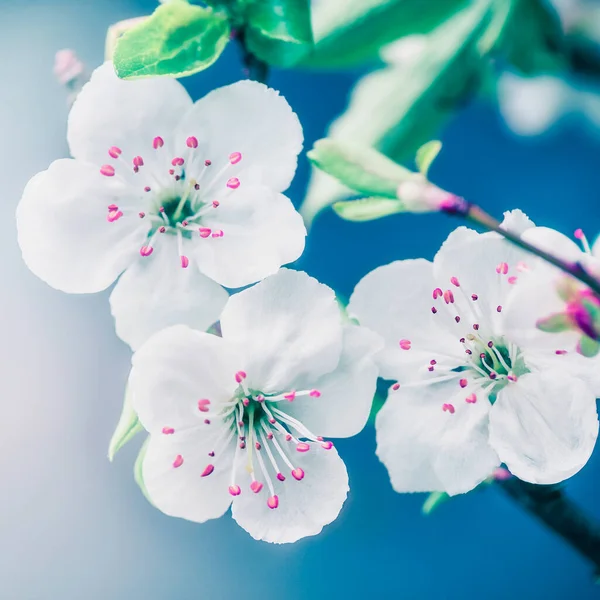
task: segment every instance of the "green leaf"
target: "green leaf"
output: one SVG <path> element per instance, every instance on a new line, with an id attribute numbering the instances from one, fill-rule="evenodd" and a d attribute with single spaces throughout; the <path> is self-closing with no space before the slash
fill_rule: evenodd
<path id="1" fill-rule="evenodd" d="M 422 513 L 425 515 L 429 515 L 442 504 L 446 502 L 450 497 L 447 493 L 443 492 L 433 492 L 429 494 L 422 507 Z"/>
<path id="2" fill-rule="evenodd" d="M 311 163 L 353 190 L 363 194 L 382 196 L 388 198 L 396 198 L 399 184 L 409 179 L 413 173 L 389 159 L 379 152 L 371 148 L 359 146 L 348 142 L 340 143 L 332 139 L 324 139 L 316 142 L 313 149 L 307 155 Z"/>
<path id="3" fill-rule="evenodd" d="M 359 64 L 377 59 L 379 50 L 383 46 L 407 35 L 428 33 L 445 21 L 458 11 L 469 5 L 470 0 L 427 0 L 424 6 L 423 0 L 322 0 L 313 7 L 313 26 L 315 38 L 314 52 L 303 60 L 302 64 L 309 67 L 333 69 L 355 66 Z"/>
<path id="4" fill-rule="evenodd" d="M 282 67 L 288 67 L 298 62 L 299 59 L 311 51 L 314 44 L 311 23 L 310 0 L 251 0 L 246 9 L 245 44 L 249 51 L 259 59 L 269 64 Z"/>
<path id="5" fill-rule="evenodd" d="M 135 462 L 134 465 L 134 479 L 137 484 L 142 492 L 145 498 L 152 504 L 153 504 L 150 498 L 146 487 L 144 482 L 143 475 L 143 463 L 147 450 L 150 440 L 150 436 L 148 436 L 141 447 Z"/>
<path id="6" fill-rule="evenodd" d="M 342 218 L 349 221 L 358 222 L 370 221 L 406 211 L 404 205 L 398 200 L 394 200 L 387 198 L 373 197 L 354 200 L 336 202 L 333 206 L 334 211 Z"/>
<path id="7" fill-rule="evenodd" d="M 524 74 L 535 74 L 560 70 L 566 70 L 567 60 L 566 43 L 560 19 L 550 2 L 543 0 L 512 0 L 515 6 L 514 13 L 507 28 L 507 34 L 504 39 L 504 52 L 508 55 L 508 60 Z"/>
<path id="8" fill-rule="evenodd" d="M 328 136 L 341 141 L 376 148 L 396 162 L 412 159 L 420 146 L 435 137 L 444 123 L 478 88 L 482 73 L 487 67 L 478 44 L 496 15 L 490 0 L 478 0 L 434 31 L 425 41 L 425 47 L 416 59 L 373 72 L 361 79 L 353 90 L 347 110 L 330 127 Z M 327 176 L 314 171 L 301 212 L 309 225 L 320 210 L 336 201 L 349 196 L 347 189 Z"/>
<path id="9" fill-rule="evenodd" d="M 127 387 L 125 394 L 122 412 L 120 418 L 109 444 L 108 455 L 109 460 L 112 462 L 116 453 L 138 433 L 144 429 L 139 420 L 131 404 L 131 393 Z"/>
<path id="10" fill-rule="evenodd" d="M 141 24 L 125 32 L 117 43 L 114 55 L 114 64 L 119 77 L 126 79 L 160 75 L 187 76 L 207 68 L 218 59 L 229 39 L 230 31 L 227 16 L 223 13 L 192 5 L 179 0 L 174 0 L 157 8 L 153 14 Z"/>
<path id="11" fill-rule="evenodd" d="M 417 150 L 416 157 L 416 164 L 420 172 L 425 176 L 426 176 L 431 165 L 441 150 L 442 146 L 441 141 L 433 140 L 426 143 Z"/>

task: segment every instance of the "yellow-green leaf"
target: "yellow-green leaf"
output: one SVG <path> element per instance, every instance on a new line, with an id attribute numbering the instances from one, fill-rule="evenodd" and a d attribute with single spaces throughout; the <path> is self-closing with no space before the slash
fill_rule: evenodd
<path id="1" fill-rule="evenodd" d="M 431 165 L 441 150 L 442 146 L 441 142 L 437 140 L 433 140 L 426 143 L 417 150 L 416 157 L 416 163 L 417 167 L 422 174 L 426 176 Z"/>
<path id="2" fill-rule="evenodd" d="M 122 411 L 120 418 L 109 444 L 108 457 L 111 462 L 118 451 L 138 433 L 144 429 L 139 420 L 131 404 L 131 393 L 127 387 L 125 394 Z"/>
<path id="3" fill-rule="evenodd" d="M 191 5 L 182 1 L 173 1 L 158 7 L 152 15 L 139 25 L 125 32 L 117 43 L 113 59 L 118 76 L 125 79 L 162 75 L 169 75 L 177 77 L 189 75 L 207 68 L 218 59 L 229 39 L 230 29 L 227 15 L 209 8 Z"/>
<path id="4" fill-rule="evenodd" d="M 354 200 L 337 202 L 333 206 L 334 211 L 342 218 L 349 221 L 359 222 L 370 221 L 406 211 L 404 205 L 398 200 L 394 200 L 387 198 L 373 197 Z"/>

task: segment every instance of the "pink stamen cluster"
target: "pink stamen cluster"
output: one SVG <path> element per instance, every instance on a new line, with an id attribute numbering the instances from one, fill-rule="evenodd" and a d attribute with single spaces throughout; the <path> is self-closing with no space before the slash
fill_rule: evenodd
<path id="1" fill-rule="evenodd" d="M 303 397 L 320 398 L 322 393 L 316 389 L 287 391 L 276 395 L 252 394 L 246 385 L 247 373 L 241 369 L 233 375 L 239 387 L 235 397 L 224 403 L 213 403 L 208 397 L 197 400 L 197 411 L 202 414 L 204 425 L 216 423 L 223 429 L 213 449 L 208 454 L 211 459 L 199 476 L 209 477 L 219 465 L 218 461 L 231 442 L 235 443 L 235 454 L 228 491 L 232 497 L 239 496 L 243 491 L 241 486 L 235 482 L 236 475 L 235 468 L 238 463 L 238 452 L 246 452 L 247 466 L 251 479 L 249 490 L 255 494 L 260 494 L 266 483 L 269 493 L 266 503 L 271 510 L 279 507 L 279 498 L 275 492 L 274 480 L 285 483 L 286 477 L 279 466 L 284 463 L 295 481 L 302 481 L 306 475 L 304 469 L 294 464 L 293 450 L 301 454 L 312 451 L 315 444 L 326 450 L 333 449 L 333 443 L 313 434 L 299 421 L 285 412 L 279 405 L 294 402 Z M 184 457 L 178 454 L 173 461 L 173 468 L 180 468 L 184 463 Z M 163 435 L 173 435 L 177 432 L 168 424 L 161 429 Z"/>
<path id="2" fill-rule="evenodd" d="M 151 225 L 149 237 L 140 250 L 140 256 L 145 257 L 152 256 L 158 233 L 169 233 L 178 236 L 179 262 L 181 268 L 188 268 L 190 260 L 183 252 L 183 238 L 193 239 L 193 233 L 197 231 L 200 239 L 218 239 L 224 236 L 223 229 L 212 229 L 202 225 L 202 218 L 207 212 L 218 208 L 220 204 L 219 200 L 207 199 L 206 195 L 214 189 L 217 181 L 225 176 L 227 170 L 242 161 L 242 153 L 237 151 L 229 154 L 222 167 L 213 172 L 212 181 L 202 182 L 213 163 L 211 159 L 200 159 L 197 153 L 202 152 L 197 136 L 187 136 L 185 153 L 169 158 L 159 152 L 166 146 L 162 136 L 155 136 L 152 142 L 152 149 L 158 152 L 150 161 L 146 161 L 142 155 L 133 156 L 130 163 L 125 159 L 121 148 L 114 146 L 108 147 L 108 156 L 118 164 L 105 164 L 100 167 L 100 174 L 106 177 L 114 177 L 120 175 L 136 189 L 142 190 L 139 199 L 145 210 L 140 211 L 131 207 L 125 210 L 112 203 L 108 208 L 107 222 L 112 223 L 123 217 L 136 214 L 141 218 L 147 218 Z M 170 220 L 163 207 L 158 205 L 161 195 L 173 195 L 173 185 L 181 203 Z M 242 186 L 239 177 L 231 176 L 225 181 L 225 187 L 233 191 Z M 156 166 L 167 161 L 165 169 L 173 183 L 165 186 L 163 174 L 155 172 Z M 185 206 L 187 211 L 192 210 L 192 214 L 182 215 Z M 154 208 L 148 208 L 148 198 L 154 204 Z M 191 173 L 198 176 L 194 179 L 189 177 Z M 117 174 L 117 166 L 124 171 Z M 131 170 L 136 178 L 131 179 Z"/>

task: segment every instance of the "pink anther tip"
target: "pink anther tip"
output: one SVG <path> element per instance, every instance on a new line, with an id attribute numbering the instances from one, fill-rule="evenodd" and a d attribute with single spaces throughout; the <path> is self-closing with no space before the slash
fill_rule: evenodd
<path id="1" fill-rule="evenodd" d="M 213 473 L 215 467 L 211 464 L 208 464 L 205 468 L 201 475 L 201 477 L 205 477 L 208 476 Z"/>
<path id="2" fill-rule="evenodd" d="M 110 177 L 114 176 L 115 174 L 115 170 L 113 166 L 111 165 L 103 165 L 100 169 L 100 173 L 105 176 Z"/>
<path id="3" fill-rule="evenodd" d="M 273 495 L 275 496 L 268 497 L 267 504 L 270 509 L 276 509 L 279 505 L 279 500 L 277 495 Z"/>
<path id="4" fill-rule="evenodd" d="M 296 450 L 299 452 L 306 452 L 310 450 L 310 445 L 307 443 L 303 442 L 299 442 L 296 447 Z"/>
<path id="5" fill-rule="evenodd" d="M 210 400 L 208 399 L 201 399 L 199 400 L 198 401 L 198 407 L 199 411 L 204 412 L 208 412 L 209 410 Z"/>
<path id="6" fill-rule="evenodd" d="M 194 136 L 189 136 L 186 141 L 186 145 L 190 148 L 197 148 L 198 146 L 198 139 Z"/>
<path id="7" fill-rule="evenodd" d="M 294 478 L 298 481 L 302 480 L 304 478 L 305 474 L 304 470 L 299 467 L 294 469 L 291 473 Z"/>
<path id="8" fill-rule="evenodd" d="M 229 159 L 229 160 L 232 165 L 239 163 L 242 159 L 242 154 L 239 152 L 234 152 L 230 154 Z"/>
<path id="9" fill-rule="evenodd" d="M 255 493 L 259 493 L 263 488 L 263 484 L 256 480 L 251 483 L 250 487 L 251 491 Z"/>
<path id="10" fill-rule="evenodd" d="M 228 491 L 229 489 L 229 493 L 233 496 L 237 496 L 241 494 L 241 490 L 240 486 L 234 484 L 234 485 L 229 486 Z"/>
<path id="11" fill-rule="evenodd" d="M 173 467 L 175 468 L 179 468 L 183 463 L 183 458 L 181 455 L 177 455 L 173 463 Z"/>

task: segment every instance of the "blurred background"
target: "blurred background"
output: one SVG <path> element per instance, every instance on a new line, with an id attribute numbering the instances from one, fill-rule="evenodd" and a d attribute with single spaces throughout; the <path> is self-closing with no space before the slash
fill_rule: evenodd
<path id="1" fill-rule="evenodd" d="M 67 295 L 50 288 L 30 273 L 21 260 L 14 223 L 15 208 L 28 179 L 58 157 L 68 156 L 66 141 L 67 94 L 52 74 L 55 52 L 72 47 L 90 70 L 102 62 L 107 27 L 123 19 L 151 13 L 157 4 L 144 0 L 0 0 L 0 255 L 1 305 L 0 380 L 2 384 L 0 439 L 0 594 L 1 600 L 188 600 L 348 598 L 457 599 L 584 599 L 598 597 L 592 566 L 495 488 L 453 499 L 426 518 L 419 513 L 425 496 L 394 494 L 384 469 L 374 454 L 374 432 L 370 427 L 357 437 L 337 443 L 350 473 L 351 494 L 338 520 L 316 537 L 281 547 L 255 541 L 228 517 L 202 525 L 167 518 L 148 504 L 132 479 L 132 466 L 141 439 L 130 443 L 110 465 L 106 457 L 108 443 L 120 412 L 131 352 L 114 334 L 106 293 L 88 297 Z M 499 104 L 483 97 L 458 110 L 440 132 L 445 147 L 429 174 L 438 185 L 471 199 L 496 215 L 518 206 L 536 222 L 570 233 L 582 226 L 591 239 L 600 231 L 600 119 L 593 109 L 599 102 L 593 83 L 568 80 L 568 104 L 542 123 L 528 124 L 527 101 Z M 347 296 L 365 273 L 394 259 L 433 255 L 456 223 L 444 216 L 399 216 L 364 224 L 345 223 L 327 209 L 314 220 L 304 257 L 295 265 Z M 344 110 L 351 88 L 364 71 L 315 72 L 273 71 L 269 83 L 285 95 L 303 122 L 307 148 L 324 135 L 328 124 Z M 195 99 L 214 88 L 243 77 L 237 49 L 231 44 L 214 68 L 182 81 Z M 600 454 L 598 450 L 587 466 L 566 485 L 570 496 L 600 521 Z M 308 184 L 309 167 L 304 155 L 289 195 L 299 206 Z M 550 94 L 546 88 L 532 104 L 540 109 Z M 587 102 L 574 101 L 570 93 L 586 95 Z"/>

